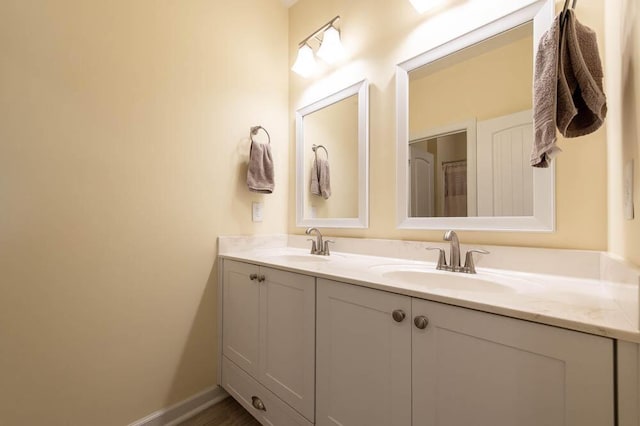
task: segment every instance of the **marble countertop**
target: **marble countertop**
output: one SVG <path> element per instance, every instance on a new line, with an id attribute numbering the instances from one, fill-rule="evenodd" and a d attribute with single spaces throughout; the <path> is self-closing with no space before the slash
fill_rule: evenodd
<path id="1" fill-rule="evenodd" d="M 640 329 L 620 305 L 619 300 L 632 300 L 637 297 L 637 287 L 601 279 L 516 271 L 495 268 L 477 267 L 477 275 L 437 271 L 435 263 L 406 259 L 339 252 L 333 252 L 329 257 L 309 255 L 308 250 L 294 247 L 248 248 L 235 250 L 220 253 L 221 258 L 236 260 L 348 283 L 472 309 L 632 342 L 640 343 Z M 425 272 L 448 281 L 453 274 L 462 286 L 437 286 L 438 280 L 428 281 L 436 284 L 400 279 L 391 272 L 396 270 Z"/>

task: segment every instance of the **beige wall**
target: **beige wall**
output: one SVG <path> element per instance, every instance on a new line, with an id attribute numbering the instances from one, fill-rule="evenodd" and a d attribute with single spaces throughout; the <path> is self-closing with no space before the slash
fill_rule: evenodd
<path id="1" fill-rule="evenodd" d="M 452 63 L 442 69 L 434 70 L 414 79 L 412 72 L 409 88 L 409 129 L 410 135 L 474 119 L 481 121 L 532 109 L 533 37 L 529 36 L 458 62 Z"/>
<path id="2" fill-rule="evenodd" d="M 608 118 L 609 175 L 609 250 L 640 266 L 640 106 L 640 8 L 635 0 L 613 0 L 607 3 L 606 13 L 607 43 L 607 84 L 609 113 Z M 623 208 L 623 170 L 630 160 L 634 160 L 634 197 L 635 217 L 632 221 L 625 219 Z"/>
<path id="3" fill-rule="evenodd" d="M 395 170 L 395 65 L 440 44 L 448 38 L 463 34 L 473 27 L 510 12 L 529 2 L 525 0 L 496 0 L 489 8 L 483 0 L 448 1 L 449 6 L 418 15 L 407 0 L 300 0 L 290 11 L 289 63 L 293 64 L 297 44 L 312 31 L 337 14 L 341 15 L 342 39 L 351 57 L 338 67 L 326 67 L 318 77 L 306 80 L 292 73 L 290 80 L 290 107 L 292 111 L 320 97 L 365 77 L 370 80 L 370 205 L 370 228 L 366 230 L 326 230 L 330 234 L 335 235 L 423 240 L 442 240 L 442 231 L 397 230 L 395 209 L 396 199 Z M 604 127 L 590 136 L 570 141 L 560 140 L 560 146 L 564 151 L 557 160 L 557 232 L 548 234 L 495 232 L 461 232 L 461 241 L 477 243 L 594 249 L 607 249 L 606 137 Z M 581 0 L 579 4 L 579 19 L 598 33 L 600 46 L 604 51 L 604 0 Z M 301 233 L 303 229 L 295 228 L 295 204 L 289 201 L 289 232 Z"/>
<path id="4" fill-rule="evenodd" d="M 203 390 L 216 383 L 216 237 L 220 234 L 285 232 L 287 228 L 288 176 L 288 88 L 287 11 L 279 0 L 195 1 L 139 0 L 82 1 L 78 0 L 41 1 L 5 0 L 0 3 L 0 425 L 124 425 Z M 276 166 L 276 193 L 266 196 L 248 193 L 245 183 L 249 126 L 263 124 L 271 134 Z M 265 221 L 260 224 L 251 224 L 251 200 L 265 201 Z"/>

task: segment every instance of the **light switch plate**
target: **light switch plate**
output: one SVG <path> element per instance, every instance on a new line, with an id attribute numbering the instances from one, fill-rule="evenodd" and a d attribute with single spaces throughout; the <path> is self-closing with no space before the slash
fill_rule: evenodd
<path id="1" fill-rule="evenodd" d="M 262 222 L 263 220 L 263 202 L 253 202 L 252 205 L 252 221 L 255 222 Z"/>
<path id="2" fill-rule="evenodd" d="M 623 185 L 623 193 L 624 215 L 625 219 L 630 220 L 634 219 L 634 201 L 633 197 L 634 193 L 634 162 L 635 161 L 631 160 L 626 163 L 624 170 Z"/>

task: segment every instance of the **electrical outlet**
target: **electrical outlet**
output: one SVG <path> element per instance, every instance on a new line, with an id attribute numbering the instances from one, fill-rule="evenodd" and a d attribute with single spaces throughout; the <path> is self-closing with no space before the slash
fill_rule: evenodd
<path id="1" fill-rule="evenodd" d="M 263 202 L 253 202 L 252 205 L 252 221 L 255 222 L 262 222 L 263 220 Z"/>
<path id="2" fill-rule="evenodd" d="M 630 220 L 634 219 L 634 202 L 633 198 L 634 192 L 634 163 L 631 159 L 625 166 L 624 170 L 623 185 L 623 193 L 624 215 L 625 219 Z"/>

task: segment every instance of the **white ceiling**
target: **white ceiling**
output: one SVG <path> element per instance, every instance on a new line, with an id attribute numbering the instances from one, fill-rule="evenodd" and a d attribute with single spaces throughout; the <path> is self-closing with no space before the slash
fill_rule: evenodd
<path id="1" fill-rule="evenodd" d="M 290 7 L 295 3 L 298 1 L 296 0 L 282 0 L 282 2 L 286 7 Z"/>

